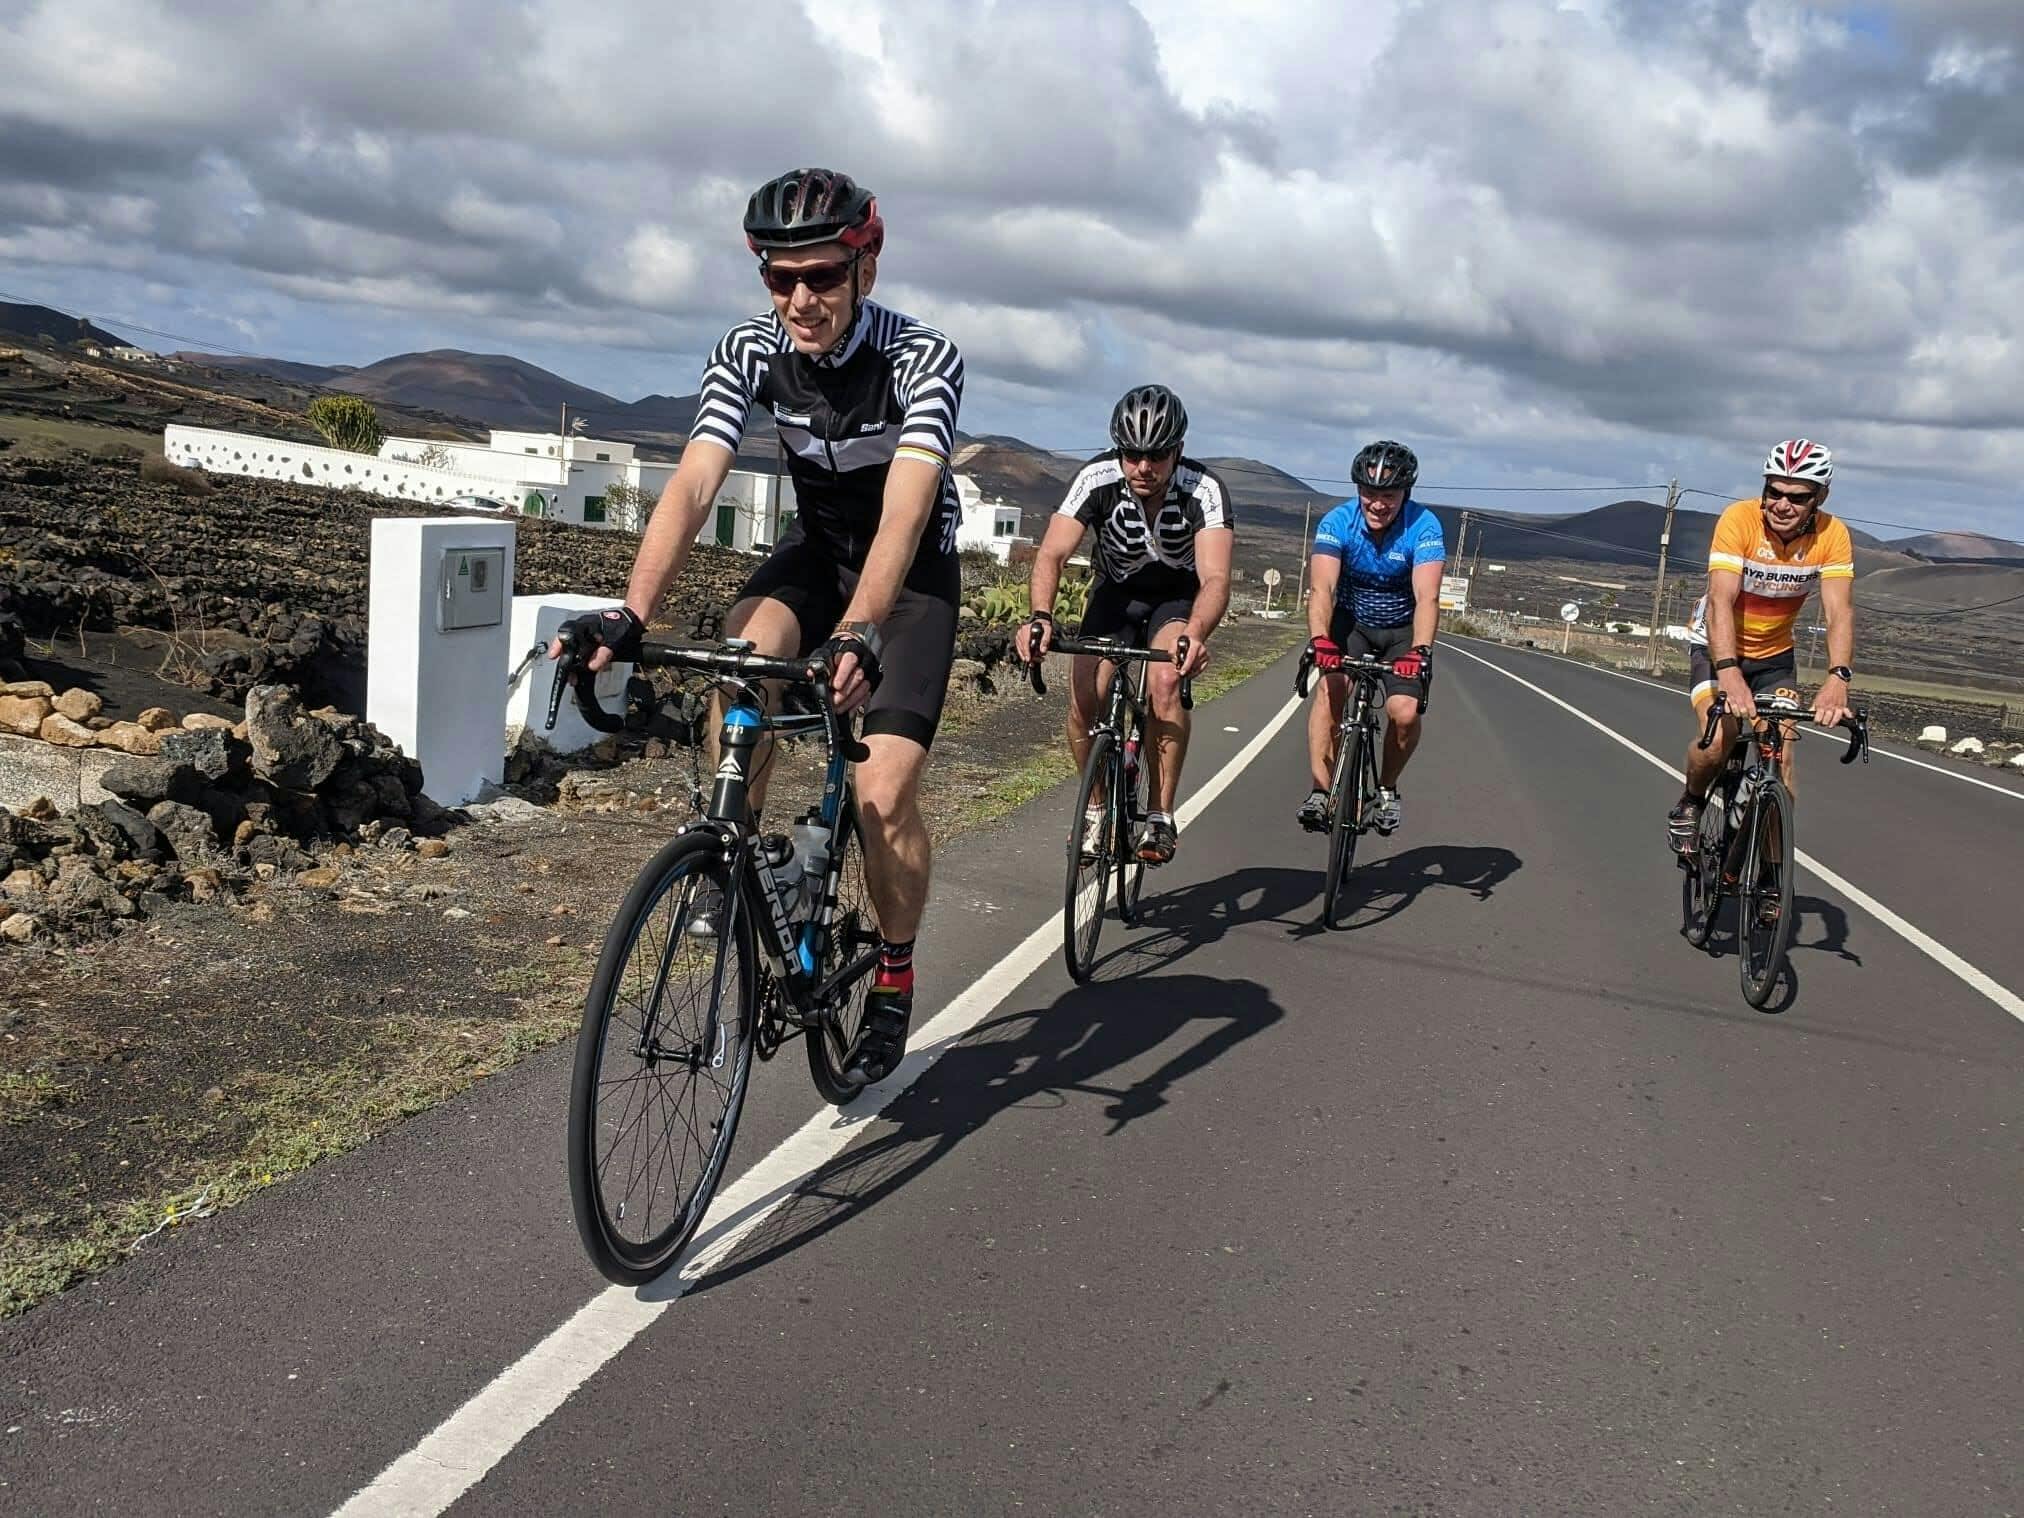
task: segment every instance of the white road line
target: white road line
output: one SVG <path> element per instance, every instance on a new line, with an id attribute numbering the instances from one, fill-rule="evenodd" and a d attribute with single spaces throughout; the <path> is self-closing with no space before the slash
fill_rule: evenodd
<path id="1" fill-rule="evenodd" d="M 1802 850 L 1794 850 L 1799 864 L 1866 912 L 2019 1021 L 2024 1023 L 2024 999 Z M 1515 682 L 1575 716 L 1684 785 L 1684 774 L 1631 740 L 1560 697 L 1481 656 L 1451 645 L 1452 650 Z"/>
<path id="2" fill-rule="evenodd" d="M 2024 802 L 2024 791 L 2016 790 L 1872 744 L 1870 751 L 1875 755 L 1930 771 L 1946 778 L 1977 787 Z M 1679 687 L 1623 672 L 1551 654 L 1547 650 L 1519 649 L 1487 639 L 1471 639 L 1518 653 L 1534 655 L 1629 681 L 1678 696 L 1686 694 Z M 1453 644 L 1458 635 L 1451 635 L 1445 640 Z"/>
<path id="3" fill-rule="evenodd" d="M 606 1288 L 337 1509 L 336 1518 L 430 1518 L 445 1511 L 685 1292 L 706 1276 L 803 1184 L 1060 948 L 1063 915 L 1058 911 L 920 1029 L 919 1040 L 896 1071 L 841 1110 L 824 1109 L 717 1195 L 703 1229 L 682 1262 L 640 1290 Z M 1234 757 L 1176 811 L 1177 827 L 1186 828 L 1239 777 L 1303 705 L 1297 698 L 1289 700 Z"/>

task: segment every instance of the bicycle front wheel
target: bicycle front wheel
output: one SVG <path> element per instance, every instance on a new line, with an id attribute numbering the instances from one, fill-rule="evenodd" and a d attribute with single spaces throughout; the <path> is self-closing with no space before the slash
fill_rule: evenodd
<path id="1" fill-rule="evenodd" d="M 1137 730 L 1139 759 L 1126 775 L 1120 786 L 1119 820 L 1113 841 L 1116 863 L 1116 884 L 1120 920 L 1128 926 L 1136 924 L 1146 865 L 1138 856 L 1135 829 L 1146 818 L 1149 783 L 1144 726 L 1142 719 Z"/>
<path id="2" fill-rule="evenodd" d="M 1793 928 L 1794 848 L 1791 796 L 1777 780 L 1768 778 L 1759 786 L 1748 824 L 1752 829 L 1739 894 L 1739 925 L 1741 983 L 1746 1002 L 1760 1010 L 1769 1002 L 1784 971 Z"/>
<path id="3" fill-rule="evenodd" d="M 842 973 L 846 980 L 834 990 L 818 1024 L 808 1029 L 805 1041 L 811 1077 L 823 1100 L 839 1106 L 854 1098 L 863 1087 L 844 1083 L 843 1077 L 861 1032 L 870 971 L 875 966 L 879 936 L 864 876 L 864 854 L 853 805 L 846 804 L 837 824 L 833 846 L 836 851 L 835 906 L 817 970 L 819 980 Z"/>
<path id="4" fill-rule="evenodd" d="M 1078 793 L 1068 844 L 1064 915 L 1066 965 L 1071 976 L 1078 984 L 1086 980 L 1093 966 L 1114 856 L 1114 838 L 1120 827 L 1119 785 L 1116 781 L 1115 736 L 1104 730 L 1093 736 Z M 1087 820 L 1093 804 L 1099 808 L 1102 821 L 1093 834 Z"/>
<path id="5" fill-rule="evenodd" d="M 1324 884 L 1323 917 L 1325 926 L 1336 927 L 1344 913 L 1347 894 L 1346 884 L 1354 863 L 1357 836 L 1363 825 L 1365 798 L 1365 772 L 1369 767 L 1365 753 L 1367 738 L 1362 722 L 1351 723 L 1339 746 L 1330 789 L 1331 823 L 1327 872 Z"/>
<path id="6" fill-rule="evenodd" d="M 726 1164 L 749 1079 L 757 998 L 758 967 L 749 916 L 733 909 L 735 885 L 716 836 L 698 833 L 676 838 L 636 878 L 607 934 L 585 1008 L 572 1078 L 568 1155 L 573 1211 L 582 1243 L 601 1274 L 630 1286 L 656 1277 L 679 1257 L 707 1210 Z"/>

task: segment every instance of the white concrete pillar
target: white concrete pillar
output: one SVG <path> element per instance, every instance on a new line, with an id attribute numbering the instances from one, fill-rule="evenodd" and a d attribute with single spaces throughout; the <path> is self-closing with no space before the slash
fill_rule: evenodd
<path id="1" fill-rule="evenodd" d="M 507 695 L 505 742 L 509 750 L 523 735 L 562 754 L 582 752 L 603 736 L 585 722 L 578 710 L 573 692 L 565 692 L 553 731 L 543 728 L 556 665 L 543 655 L 530 664 Z M 566 619 L 620 605 L 621 598 L 557 594 L 512 597 L 510 655 L 504 672 L 510 674 L 536 642 L 546 646 Z M 624 687 L 634 666 L 615 663 L 595 677 L 594 691 L 604 708 L 615 715 L 622 711 Z"/>
<path id="2" fill-rule="evenodd" d="M 456 518 L 379 518 L 372 521 L 366 717 L 423 765 L 424 792 L 441 805 L 461 805 L 503 778 L 506 691 L 504 679 L 511 633 L 508 614 L 514 570 L 514 523 Z"/>

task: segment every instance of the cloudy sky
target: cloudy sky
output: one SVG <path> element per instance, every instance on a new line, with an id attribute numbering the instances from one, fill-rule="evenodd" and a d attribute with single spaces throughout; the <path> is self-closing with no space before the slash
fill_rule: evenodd
<path id="1" fill-rule="evenodd" d="M 1769 441 L 1800 432 L 1829 443 L 1843 464 L 1836 504 L 1862 520 L 2024 533 L 2024 3 L 2014 0 L 1027 0 L 396 0 L 203 0 L 0 0 L 0 54 L 16 62 L 0 106 L 0 292 L 247 352 L 350 364 L 439 345 L 514 353 L 620 397 L 693 390 L 703 355 L 724 326 L 764 304 L 736 223 L 753 184 L 797 162 L 843 167 L 877 190 L 890 227 L 880 297 L 946 328 L 970 364 L 963 427 L 1066 449 L 1097 447 L 1115 394 L 1146 377 L 1173 383 L 1191 408 L 1195 452 L 1252 454 L 1325 482 L 1370 435 L 1408 439 L 1437 498 L 1468 500 L 1463 485 L 1749 489 Z M 1590 494 L 1477 496 L 1483 506 L 1568 510 L 1613 498 Z"/>

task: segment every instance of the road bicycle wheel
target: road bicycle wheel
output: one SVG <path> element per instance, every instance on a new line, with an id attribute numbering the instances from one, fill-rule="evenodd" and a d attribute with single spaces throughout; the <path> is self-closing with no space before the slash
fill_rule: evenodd
<path id="1" fill-rule="evenodd" d="M 875 966 L 879 935 L 865 880 L 863 847 L 852 804 L 845 802 L 832 843 L 837 861 L 835 909 L 819 956 L 816 974 L 818 982 L 847 969 L 856 973 L 833 993 L 819 1023 L 807 1030 L 805 1041 L 811 1078 L 822 1099 L 839 1106 L 851 1100 L 863 1089 L 842 1080 L 860 1037 L 871 969 Z"/>
<path id="2" fill-rule="evenodd" d="M 1720 866 L 1727 842 L 1725 822 L 1727 799 L 1723 788 L 1716 788 L 1703 805 L 1692 852 L 1684 859 L 1682 868 L 1683 936 L 1696 948 L 1706 946 L 1721 902 Z"/>
<path id="3" fill-rule="evenodd" d="M 635 880 L 605 938 L 579 1032 L 571 1089 L 568 1162 L 574 1216 L 582 1242 L 598 1270 L 614 1283 L 637 1284 L 655 1277 L 676 1260 L 706 1212 L 727 1161 L 749 1079 L 757 998 L 757 964 L 749 916 L 731 910 L 734 885 L 716 836 L 698 833 L 676 838 L 661 850 Z"/>
<path id="4" fill-rule="evenodd" d="M 1367 735 L 1362 721 L 1353 723 L 1340 743 L 1330 789 L 1331 822 L 1328 863 L 1324 885 L 1323 920 L 1327 927 L 1337 926 L 1345 904 L 1347 879 L 1353 867 L 1357 836 L 1362 829 L 1365 813 L 1365 783 Z"/>
<path id="5" fill-rule="evenodd" d="M 1093 735 L 1072 818 L 1068 845 L 1064 916 L 1066 965 L 1072 978 L 1079 983 L 1085 981 L 1093 966 L 1115 851 L 1115 835 L 1120 826 L 1118 807 L 1121 784 L 1116 783 L 1115 736 L 1106 730 Z M 1084 853 L 1087 812 L 1099 789 L 1103 790 L 1103 821 L 1091 851 Z"/>
<path id="6" fill-rule="evenodd" d="M 1793 929 L 1794 843 L 1790 795 L 1774 776 L 1761 781 L 1746 825 L 1752 829 L 1738 896 L 1741 984 L 1745 998 L 1752 1007 L 1762 1008 L 1769 1002 L 1783 973 Z"/>
<path id="7" fill-rule="evenodd" d="M 1136 730 L 1138 761 L 1126 771 L 1120 790 L 1121 803 L 1120 820 L 1113 841 L 1116 858 L 1116 886 L 1120 920 L 1127 925 L 1136 925 L 1146 866 L 1137 854 L 1136 831 L 1146 817 L 1149 787 L 1144 723 L 1141 717 Z"/>

